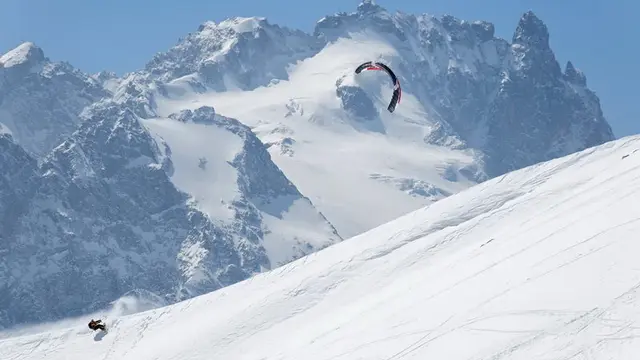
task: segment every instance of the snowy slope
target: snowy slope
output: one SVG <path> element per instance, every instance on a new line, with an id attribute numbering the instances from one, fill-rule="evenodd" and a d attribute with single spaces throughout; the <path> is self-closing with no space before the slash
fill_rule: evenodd
<path id="1" fill-rule="evenodd" d="M 218 115 L 213 109 L 204 107 L 195 111 L 172 114 L 167 118 L 154 118 L 140 121 L 154 135 L 157 142 L 168 146 L 173 167 L 170 178 L 177 189 L 189 195 L 194 206 L 207 215 L 215 223 L 223 227 L 256 227 L 254 235 L 261 239 L 271 266 L 275 267 L 342 240 L 333 227 L 308 199 L 300 194 L 295 187 L 270 160 L 263 146 L 249 128 L 235 120 Z M 260 219 L 261 224 L 253 224 L 256 218 Z M 236 223 L 241 218 L 245 223 Z"/>
<path id="2" fill-rule="evenodd" d="M 363 234 L 269 272 L 206 295 L 166 307 L 117 319 L 109 319 L 110 332 L 93 334 L 84 324 L 0 341 L 0 359 L 85 359 L 88 353 L 103 359 L 169 360 L 178 359 L 382 359 L 591 359 L 636 359 L 640 348 L 638 333 L 640 326 L 640 269 L 636 258 L 640 247 L 635 237 L 640 229 L 640 136 L 623 139 L 504 175 L 447 198 Z"/>
<path id="3" fill-rule="evenodd" d="M 426 110 L 417 99 L 407 92 L 395 113 L 389 114 L 385 109 L 391 95 L 388 76 L 377 73 L 365 73 L 355 78 L 352 71 L 365 59 L 377 59 L 380 55 L 392 63 L 399 55 L 395 49 L 379 37 L 354 35 L 354 39 L 342 39 L 326 47 L 318 54 L 291 67 L 288 80 L 250 91 L 237 91 L 194 93 L 184 89 L 178 92 L 175 87 L 186 86 L 179 80 L 166 86 L 174 93 L 187 94 L 179 97 L 157 99 L 158 113 L 165 116 L 185 108 L 195 108 L 205 105 L 214 106 L 219 113 L 239 119 L 249 126 L 267 144 L 274 161 L 329 219 L 343 237 L 354 235 L 475 184 L 475 179 L 465 177 L 459 170 L 474 166 L 473 153 L 429 144 L 422 140 L 437 125 L 430 121 Z M 375 114 L 375 118 L 360 119 L 342 110 L 340 100 L 336 93 L 338 78 L 342 85 L 353 85 L 365 87 L 376 98 L 375 107 L 385 110 Z"/>

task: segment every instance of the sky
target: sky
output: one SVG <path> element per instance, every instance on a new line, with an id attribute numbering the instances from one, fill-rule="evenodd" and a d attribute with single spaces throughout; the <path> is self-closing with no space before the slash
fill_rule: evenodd
<path id="1" fill-rule="evenodd" d="M 107 70 L 121 74 L 139 69 L 156 53 L 170 48 L 182 37 L 196 30 L 199 24 L 207 20 L 220 21 L 232 16 L 264 16 L 272 23 L 311 32 L 317 20 L 327 15 L 342 11 L 350 12 L 355 10 L 360 0 L 328 0 L 314 1 L 272 0 L 234 0 L 228 1 L 194 0 L 177 1 L 165 0 L 117 0 L 101 1 L 79 0 L 2 0 L 0 4 L 0 54 L 5 52 L 26 41 L 30 41 L 41 47 L 49 58 L 55 61 L 67 61 L 81 70 L 91 73 Z M 427 13 L 435 15 L 449 14 L 465 20 L 483 20 L 492 22 L 496 28 L 496 35 L 510 40 L 520 17 L 526 10 L 532 10 L 549 26 L 551 45 L 563 69 L 568 59 L 586 74 L 589 87 L 599 96 L 604 113 L 617 138 L 640 133 L 640 99 L 638 95 L 640 52 L 638 45 L 640 30 L 636 20 L 640 5 L 637 0 L 528 0 L 377 0 L 376 3 L 392 11 L 418 14 Z"/>

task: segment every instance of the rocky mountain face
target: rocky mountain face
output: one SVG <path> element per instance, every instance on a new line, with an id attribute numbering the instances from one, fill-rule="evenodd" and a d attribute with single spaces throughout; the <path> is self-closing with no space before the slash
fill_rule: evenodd
<path id="1" fill-rule="evenodd" d="M 563 73 L 549 44 L 549 33 L 545 24 L 530 10 L 522 16 L 510 42 L 496 37 L 494 25 L 484 21 L 469 22 L 448 15 L 438 18 L 428 15 L 392 14 L 369 0 L 364 0 L 355 12 L 337 14 L 320 19 L 313 34 L 327 43 L 366 30 L 386 39 L 397 48 L 399 56 L 386 59 L 400 78 L 404 91 L 417 96 L 437 121 L 437 127 L 424 138 L 426 142 L 452 147 L 480 150 L 479 160 L 484 166 L 484 175 L 490 177 L 597 145 L 615 139 L 612 130 L 604 118 L 597 95 L 587 87 L 586 77 L 569 62 Z M 338 96 L 344 97 L 343 105 L 363 114 L 371 114 L 372 104 L 359 91 L 345 91 L 338 86 Z"/>
<path id="2" fill-rule="evenodd" d="M 500 74 L 500 82 L 495 95 L 485 112 L 485 122 L 487 126 L 487 139 L 483 148 L 487 155 L 487 170 L 489 174 L 499 174 L 585 149 L 615 139 L 612 131 L 605 119 L 597 95 L 587 87 L 586 77 L 568 62 L 563 73 L 549 45 L 549 33 L 547 27 L 530 11 L 523 15 L 513 36 L 512 43 L 507 54 L 508 65 Z"/>
<path id="3" fill-rule="evenodd" d="M 273 144 L 269 149 L 279 165 L 287 168 L 288 174 L 305 191 L 340 230 L 351 236 L 459 190 L 461 183 L 477 183 L 513 170 L 564 155 L 614 139 L 611 129 L 603 116 L 597 96 L 587 86 L 586 77 L 569 62 L 563 72 L 549 45 L 549 33 L 545 24 L 530 11 L 523 14 L 511 39 L 496 38 L 494 25 L 485 21 L 465 21 L 450 15 L 437 17 L 426 14 L 391 13 L 371 0 L 363 0 L 354 12 L 328 15 L 318 21 L 312 35 L 270 25 L 264 18 L 229 19 L 218 24 L 207 22 L 170 49 L 157 55 L 144 69 L 124 79 L 118 93 L 144 116 L 166 116 L 167 112 L 200 104 L 211 105 L 252 126 L 263 141 Z M 373 180 L 385 184 L 396 193 L 371 205 L 377 208 L 396 208 L 375 221 L 342 219 L 363 211 L 360 199 L 371 194 L 359 194 L 349 199 L 335 195 L 334 184 L 348 182 L 329 176 L 321 181 L 301 175 L 322 151 L 334 139 L 304 134 L 319 133 L 326 129 L 340 139 L 352 130 L 383 135 L 388 143 L 420 143 L 426 152 L 434 145 L 462 154 L 457 160 L 445 160 L 427 170 L 416 170 L 411 161 L 397 159 L 402 165 L 379 164 L 376 150 L 362 152 L 361 158 L 353 161 L 368 175 L 355 174 L 349 182 L 353 184 Z M 381 103 L 381 88 L 391 89 L 385 76 L 365 84 L 364 75 L 355 78 L 353 71 L 358 64 L 368 60 L 379 60 L 390 66 L 399 77 L 403 90 L 403 100 L 391 117 Z M 235 102 L 236 110 L 223 106 L 224 102 L 245 96 L 247 100 Z M 269 128 L 287 128 L 287 134 L 274 134 Z M 328 90 L 311 93 L 304 90 L 321 86 Z M 351 125 L 351 129 L 331 127 L 340 122 Z M 430 192 L 421 191 L 418 186 L 438 189 Z M 360 147 L 373 142 L 362 137 Z M 299 166 L 279 156 L 295 158 Z M 371 191 L 380 194 L 383 190 L 372 185 Z M 313 125 L 314 129 L 303 128 L 303 121 Z M 229 90 L 234 90 L 233 96 L 220 96 Z M 339 155 L 331 164 L 344 161 Z M 336 197 L 345 202 L 335 206 Z M 472 164 L 461 158 L 473 157 Z M 286 109 L 286 114 L 271 116 Z M 255 107 L 253 113 L 243 108 Z"/>
<path id="4" fill-rule="evenodd" d="M 0 189 L 2 229 L 0 233 L 0 325 L 55 319 L 102 309 L 116 298 L 135 289 L 150 291 L 168 302 L 174 302 L 243 280 L 255 273 L 277 266 L 269 257 L 263 242 L 269 229 L 261 211 L 273 200 L 283 196 L 306 200 L 271 161 L 264 147 L 246 127 L 231 119 L 220 120 L 208 109 L 180 114 L 175 121 L 207 122 L 241 138 L 244 145 L 232 165 L 240 174 L 237 179 L 239 194 L 232 205 L 235 216 L 230 223 L 220 223 L 201 211 L 189 199 L 189 195 L 177 189 L 171 178 L 174 168 L 170 148 L 157 142 L 129 108 L 107 100 L 85 110 L 81 127 L 50 153 L 40 165 L 6 134 L 0 137 L 2 180 Z M 310 253 L 341 239 L 325 220 L 324 235 L 311 244 L 301 235 L 296 248 L 292 245 L 292 258 Z M 277 237 L 270 242 L 284 241 Z"/>
<path id="5" fill-rule="evenodd" d="M 43 156 L 66 137 L 75 131 L 80 121 L 78 116 L 83 108 L 108 95 L 102 86 L 92 78 L 64 62 L 53 62 L 46 58 L 43 51 L 32 43 L 25 43 L 0 57 L 0 132 L 11 133 L 14 139 L 31 154 L 37 157 Z"/>
<path id="6" fill-rule="evenodd" d="M 233 18 L 220 23 L 206 22 L 172 48 L 155 56 L 143 70 L 127 77 L 118 91 L 120 102 L 132 102 L 142 116 L 155 116 L 156 97 L 170 98 L 183 95 L 185 82 L 193 92 L 222 91 L 231 89 L 250 90 L 288 79 L 286 68 L 299 60 L 311 58 L 330 43 L 365 32 L 384 39 L 397 50 L 398 57 L 381 59 L 391 66 L 400 78 L 405 93 L 411 93 L 421 101 L 429 118 L 436 124 L 423 136 L 426 143 L 476 151 L 480 170 L 467 174 L 476 181 L 482 181 L 506 172 L 564 155 L 614 139 L 614 135 L 602 112 L 598 97 L 587 86 L 586 76 L 568 61 L 563 72 L 549 44 L 549 33 L 545 24 L 531 11 L 522 15 L 511 41 L 496 37 L 494 25 L 485 21 L 466 21 L 447 14 L 439 18 L 427 14 L 417 15 L 401 13 L 392 14 L 371 0 L 364 0 L 354 12 L 326 16 L 318 21 L 312 35 L 271 24 L 264 18 Z M 337 78 L 335 92 L 346 110 L 357 119 L 377 119 L 377 110 L 372 100 L 360 89 Z"/>
<path id="7" fill-rule="evenodd" d="M 120 79 L 106 72 L 95 75 L 112 92 L 114 101 L 129 105 L 138 116 L 146 117 L 156 116 L 156 96 L 170 97 L 184 95 L 184 83 L 189 90 L 195 92 L 237 90 L 249 90 L 288 79 L 287 67 L 294 63 L 317 53 L 324 44 L 310 34 L 272 24 L 264 17 L 234 17 L 218 23 L 209 21 L 200 25 L 196 31 L 179 40 L 175 46 L 164 52 L 157 53 L 141 70 L 127 74 Z"/>
<path id="8" fill-rule="evenodd" d="M 180 40 L 177 45 L 165 52 L 158 53 L 144 68 L 144 72 L 154 79 L 165 83 L 172 80 L 187 77 L 185 80 L 192 82 L 195 89 L 209 88 L 219 91 L 239 89 L 247 90 L 266 85 L 271 82 L 288 78 L 287 66 L 316 53 L 324 45 L 309 34 L 270 23 L 265 18 L 257 17 L 247 18 L 237 17 L 228 19 L 217 24 L 213 22 L 204 22 L 195 32 Z"/>

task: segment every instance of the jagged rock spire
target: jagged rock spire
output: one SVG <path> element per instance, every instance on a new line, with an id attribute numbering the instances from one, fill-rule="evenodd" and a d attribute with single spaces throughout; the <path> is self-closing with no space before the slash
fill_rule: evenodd
<path id="1" fill-rule="evenodd" d="M 549 48 L 549 32 L 547 27 L 542 20 L 541 20 L 531 11 L 527 11 L 520 19 L 517 27 L 513 36 L 512 43 L 526 45 L 538 48 Z"/>

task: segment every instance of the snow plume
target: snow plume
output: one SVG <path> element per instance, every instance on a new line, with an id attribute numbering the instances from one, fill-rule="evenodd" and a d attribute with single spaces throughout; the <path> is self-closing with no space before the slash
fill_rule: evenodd
<path id="1" fill-rule="evenodd" d="M 133 290 L 111 303 L 111 307 L 105 312 L 104 318 L 111 319 L 153 309 L 167 305 L 167 302 L 162 297 L 158 296 L 151 292 L 143 290 Z M 99 315 L 98 318 L 102 318 Z"/>
<path id="2" fill-rule="evenodd" d="M 69 328 L 86 327 L 90 319 L 102 319 L 108 326 L 116 322 L 121 317 L 154 309 L 167 305 L 167 303 L 160 297 L 150 292 L 142 290 L 133 290 L 110 303 L 105 309 L 82 315 L 67 318 L 56 321 L 31 324 L 17 325 L 7 330 L 0 331 L 0 340 L 8 338 L 50 332 Z"/>

